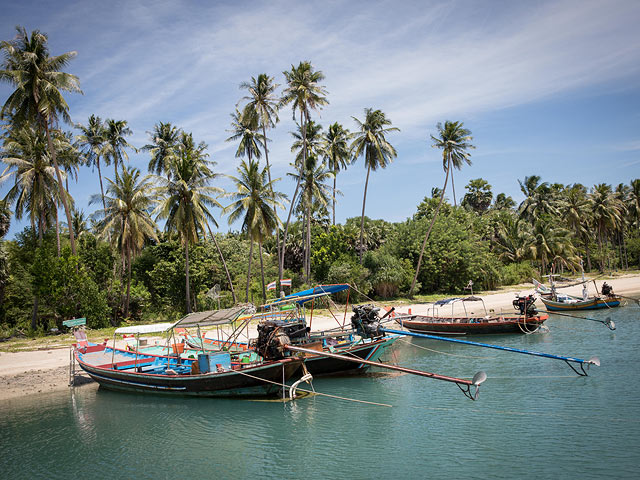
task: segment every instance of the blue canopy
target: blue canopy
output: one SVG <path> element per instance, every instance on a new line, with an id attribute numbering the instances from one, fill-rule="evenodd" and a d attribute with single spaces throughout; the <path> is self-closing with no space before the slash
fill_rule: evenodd
<path id="1" fill-rule="evenodd" d="M 336 284 L 332 285 L 319 285 L 309 289 L 293 293 L 282 298 L 275 300 L 266 306 L 283 304 L 284 303 L 294 303 L 302 304 L 313 299 L 321 296 L 325 296 L 342 291 L 346 290 L 350 288 L 350 284 Z"/>

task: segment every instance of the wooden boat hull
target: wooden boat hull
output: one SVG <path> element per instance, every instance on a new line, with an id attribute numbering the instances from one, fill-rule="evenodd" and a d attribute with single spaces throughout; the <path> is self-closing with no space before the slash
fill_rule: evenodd
<path id="1" fill-rule="evenodd" d="M 307 356 L 304 360 L 305 365 L 310 373 L 314 376 L 350 374 L 364 373 L 369 367 L 368 365 L 358 364 L 348 361 L 342 361 L 338 359 L 319 356 Z M 323 350 L 336 354 L 343 354 L 352 358 L 360 358 L 364 360 L 376 361 L 383 355 L 384 351 L 394 343 L 400 337 L 395 335 L 380 338 L 361 344 L 353 344 L 348 346 L 335 348 L 332 352 L 326 348 Z M 302 344 L 297 346 L 303 347 L 306 345 Z"/>
<path id="2" fill-rule="evenodd" d="M 301 361 L 297 359 L 288 359 L 254 365 L 244 366 L 240 369 L 202 374 L 181 374 L 171 375 L 140 372 L 135 369 L 121 370 L 115 369 L 110 365 L 93 365 L 82 360 L 82 355 L 76 352 L 76 359 L 83 370 L 102 387 L 109 389 L 133 392 L 189 396 L 224 397 L 247 396 L 267 396 L 277 394 L 280 390 L 280 384 L 290 378 L 299 370 Z M 153 356 L 139 356 L 139 364 L 145 363 L 145 360 L 152 360 Z M 184 363 L 189 366 L 189 361 Z"/>
<path id="3" fill-rule="evenodd" d="M 564 311 L 587 310 L 601 309 L 618 307 L 621 301 L 620 297 L 615 297 L 610 297 L 606 299 L 598 298 L 592 298 L 585 301 L 579 301 L 572 303 L 559 302 L 543 297 L 541 299 L 548 311 Z"/>
<path id="4" fill-rule="evenodd" d="M 440 317 L 430 317 L 415 315 L 396 319 L 399 324 L 411 332 L 416 333 L 423 333 L 439 335 L 465 335 L 488 334 L 517 333 L 524 333 L 534 331 L 548 319 L 548 315 L 542 313 L 526 319 L 522 316 L 480 318 Z"/>

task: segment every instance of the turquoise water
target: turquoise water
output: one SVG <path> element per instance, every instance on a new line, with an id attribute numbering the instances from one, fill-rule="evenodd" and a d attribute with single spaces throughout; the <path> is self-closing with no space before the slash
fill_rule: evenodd
<path id="1" fill-rule="evenodd" d="M 636 305 L 609 311 L 589 312 L 585 316 L 603 319 L 610 315 L 619 328 L 612 332 L 599 323 L 553 317 L 547 323 L 551 332 L 526 336 L 482 336 L 474 340 L 584 358 L 599 355 L 603 366 L 591 369 L 589 378 L 577 377 L 563 362 L 429 340 L 397 341 L 392 355 L 399 364 L 453 376 L 470 377 L 478 370 L 485 370 L 489 378 L 482 387 L 479 401 L 473 402 L 463 396 L 455 385 L 407 375 L 315 379 L 314 386 L 318 391 L 351 398 L 394 405 L 390 408 L 315 396 L 287 403 L 242 400 L 171 398 L 103 391 L 91 385 L 72 390 L 7 401 L 0 405 L 0 478 L 64 478 L 89 476 L 99 478 L 431 478 L 637 478 L 640 461 L 640 388 L 639 365 L 640 309 Z"/>

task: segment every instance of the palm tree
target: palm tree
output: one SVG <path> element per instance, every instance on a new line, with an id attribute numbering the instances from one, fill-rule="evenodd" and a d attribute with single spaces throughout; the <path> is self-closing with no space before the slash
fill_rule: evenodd
<path id="1" fill-rule="evenodd" d="M 294 140 L 291 148 L 291 152 L 296 154 L 295 159 L 295 164 L 300 165 L 304 164 L 305 158 L 304 152 L 306 151 L 307 157 L 314 155 L 321 157 L 325 154 L 323 147 L 324 147 L 324 137 L 322 133 L 323 127 L 312 120 L 309 120 L 306 126 L 306 132 L 303 132 L 301 126 L 297 124 L 297 132 L 290 132 Z"/>
<path id="2" fill-rule="evenodd" d="M 126 297 L 124 303 L 124 317 L 128 318 L 129 314 L 132 257 L 141 249 L 146 239 L 152 239 L 157 240 L 156 226 L 149 213 L 153 203 L 151 194 L 153 187 L 151 175 L 140 179 L 140 171 L 135 168 L 128 168 L 122 165 L 121 175 L 117 175 L 114 181 L 108 179 L 107 194 L 104 198 L 107 207 L 92 214 L 94 219 L 98 220 L 99 235 L 104 238 L 114 235 L 118 242 L 121 252 L 122 258 L 126 258 L 127 266 L 127 282 Z M 102 197 L 93 194 L 89 203 L 98 203 Z"/>
<path id="3" fill-rule="evenodd" d="M 47 148 L 47 141 L 44 133 L 24 123 L 22 127 L 15 127 L 10 130 L 4 141 L 4 148 L 0 157 L 7 166 L 0 177 L 0 183 L 7 181 L 10 177 L 14 177 L 14 183 L 4 198 L 7 204 L 14 204 L 14 208 L 16 219 L 21 220 L 24 214 L 28 215 L 32 228 L 38 232 L 39 245 L 42 245 L 43 235 L 47 228 L 52 224 L 60 189 L 57 180 L 55 168 L 51 166 L 50 159 Z"/>
<path id="4" fill-rule="evenodd" d="M 16 38 L 11 41 L 0 42 L 0 49 L 5 51 L 5 60 L 0 71 L 0 81 L 4 81 L 16 87 L 15 91 L 10 95 L 0 111 L 0 119 L 11 115 L 11 121 L 16 124 L 30 123 L 44 129 L 48 144 L 49 154 L 56 173 L 59 196 L 64 206 L 68 224 L 71 224 L 71 211 L 68 200 L 68 194 L 64 191 L 62 175 L 59 168 L 50 130 L 60 117 L 66 122 L 70 122 L 67 103 L 62 95 L 62 91 L 81 93 L 78 77 L 61 71 L 77 53 L 68 52 L 58 56 L 50 56 L 47 44 L 48 36 L 35 29 L 30 35 L 23 27 L 18 26 Z M 75 255 L 76 251 L 74 234 L 70 231 L 71 251 Z"/>
<path id="5" fill-rule="evenodd" d="M 351 163 L 352 159 L 350 155 L 348 143 L 351 138 L 351 133 L 340 124 L 336 122 L 330 126 L 324 137 L 324 143 L 323 148 L 329 169 L 333 172 L 334 176 L 333 185 L 332 212 L 332 224 L 335 225 L 336 182 L 338 172 L 345 169 Z"/>
<path id="6" fill-rule="evenodd" d="M 102 122 L 101 118 L 95 115 L 90 115 L 87 126 L 80 124 L 78 126 L 82 133 L 75 138 L 87 161 L 88 166 L 96 166 L 98 170 L 101 193 L 103 201 L 103 208 L 106 209 L 106 205 L 104 199 L 104 191 L 102 178 L 101 174 L 100 159 L 103 156 L 107 140 L 107 131 Z"/>
<path id="7" fill-rule="evenodd" d="M 576 184 L 566 189 L 559 211 L 567 226 L 577 237 L 581 239 L 584 245 L 587 259 L 587 269 L 591 271 L 591 261 L 589 248 L 590 232 L 588 225 L 592 222 L 586 188 L 580 184 Z"/>
<path id="8" fill-rule="evenodd" d="M 493 199 L 493 194 L 491 190 L 491 185 L 485 180 L 481 178 L 470 180 L 466 187 L 468 191 L 465 195 L 462 202 L 462 206 L 467 207 L 479 214 L 486 212 L 489 208 Z"/>
<path id="9" fill-rule="evenodd" d="M 381 110 L 374 110 L 371 108 L 364 108 L 365 118 L 363 122 L 352 116 L 358 125 L 359 131 L 354 134 L 354 139 L 350 149 L 355 160 L 363 154 L 366 168 L 367 172 L 364 191 L 360 233 L 360 246 L 359 250 L 360 264 L 363 260 L 363 241 L 364 221 L 366 198 L 370 171 L 379 168 L 384 168 L 398 155 L 395 149 L 386 139 L 385 134 L 395 131 L 399 131 L 398 127 L 390 127 L 391 122 Z"/>
<path id="10" fill-rule="evenodd" d="M 186 299 L 187 314 L 192 312 L 191 304 L 189 272 L 189 245 L 197 243 L 201 236 L 205 238 L 210 222 L 217 226 L 215 219 L 211 213 L 208 207 L 222 207 L 213 196 L 222 193 L 221 188 L 209 186 L 209 182 L 219 176 L 210 169 L 216 164 L 207 159 L 206 144 L 202 142 L 196 145 L 191 134 L 182 133 L 178 157 L 171 163 L 168 178 L 155 177 L 159 186 L 156 190 L 161 196 L 160 201 L 154 212 L 158 219 L 166 219 L 165 230 L 169 234 L 176 232 L 185 249 Z"/>
<path id="11" fill-rule="evenodd" d="M 160 122 L 154 126 L 153 132 L 148 132 L 151 142 L 141 149 L 149 152 L 151 157 L 148 167 L 149 172 L 158 175 L 162 175 L 169 172 L 171 163 L 177 153 L 181 135 L 181 130 L 175 126 L 168 122 L 166 123 Z"/>
<path id="12" fill-rule="evenodd" d="M 424 252 L 425 247 L 437 217 L 444 198 L 449 174 L 454 163 L 461 168 L 463 162 L 465 161 L 470 164 L 468 149 L 476 148 L 469 143 L 472 139 L 470 130 L 464 128 L 462 122 L 457 122 L 445 121 L 444 127 L 440 122 L 436 126 L 438 133 L 438 137 L 431 135 L 432 147 L 442 149 L 443 161 L 443 165 L 446 173 L 444 185 L 441 194 L 439 202 L 424 239 L 418 261 L 414 278 L 408 296 L 412 296 L 419 273 Z"/>
<path id="13" fill-rule="evenodd" d="M 279 100 L 274 93 L 279 86 L 273 78 L 263 72 L 256 77 L 252 77 L 250 82 L 244 82 L 240 84 L 240 88 L 248 90 L 248 95 L 242 98 L 248 102 L 244 108 L 244 113 L 258 119 L 258 127 L 262 129 L 263 146 L 268 174 L 269 183 L 272 181 L 269 161 L 266 130 L 275 127 L 279 120 L 278 114 L 279 104 Z M 277 230 L 276 241 L 277 258 L 280 259 L 280 236 Z M 283 278 L 279 260 L 278 261 L 279 278 Z"/>
<path id="14" fill-rule="evenodd" d="M 291 64 L 291 71 L 283 71 L 287 84 L 281 99 L 280 106 L 292 104 L 292 116 L 295 121 L 296 111 L 300 112 L 300 123 L 303 135 L 303 159 L 306 164 L 307 150 L 306 134 L 307 130 L 306 126 L 310 118 L 310 110 L 318 110 L 329 103 L 326 98 L 327 90 L 318 84 L 325 78 L 321 71 L 314 71 L 313 67 L 309 61 L 301 61 L 297 67 Z M 282 256 L 280 260 L 280 271 L 283 270 L 287 236 L 294 204 L 297 196 L 300 184 L 298 183 L 294 192 L 285 226 L 282 244 Z"/>
<path id="15" fill-rule="evenodd" d="M 8 205 L 6 201 L 0 199 L 0 239 L 4 237 L 8 232 L 10 228 L 11 220 L 11 212 Z"/>
<path id="16" fill-rule="evenodd" d="M 249 110 L 245 110 L 245 112 L 241 112 L 236 108 L 235 114 L 231 114 L 232 120 L 232 130 L 230 130 L 231 136 L 225 141 L 233 141 L 240 140 L 235 156 L 239 158 L 247 156 L 250 161 L 254 158 L 261 158 L 261 147 L 264 143 L 264 137 L 258 131 L 258 118 L 256 114 Z"/>
<path id="17" fill-rule="evenodd" d="M 630 182 L 630 194 L 629 192 L 630 202 L 629 211 L 631 219 L 630 223 L 633 225 L 635 223 L 636 228 L 640 230 L 640 179 L 635 179 Z"/>
<path id="18" fill-rule="evenodd" d="M 57 223 L 57 202 L 60 190 L 57 178 L 62 178 L 62 174 L 56 171 L 51 165 L 47 147 L 47 139 L 42 131 L 24 123 L 20 127 L 16 126 L 9 130 L 4 139 L 4 148 L 0 157 L 7 166 L 0 177 L 0 185 L 13 176 L 14 184 L 9 190 L 4 200 L 5 204 L 14 204 L 15 215 L 18 220 L 22 219 L 24 213 L 28 214 L 33 230 L 38 232 L 38 245 L 42 247 L 44 231 L 54 222 L 53 217 Z M 32 330 L 36 328 L 39 298 L 35 294 L 31 325 Z"/>
<path id="19" fill-rule="evenodd" d="M 603 244 L 607 239 L 610 233 L 616 230 L 622 219 L 622 206 L 619 200 L 614 195 L 610 185 L 603 183 L 594 186 L 589 196 L 590 206 L 595 224 L 600 255 L 600 270 L 604 271 L 605 266 L 604 261 Z"/>
<path id="20" fill-rule="evenodd" d="M 114 165 L 115 175 L 118 176 L 118 163 L 124 165 L 124 160 L 128 160 L 128 155 L 125 148 L 131 148 L 135 150 L 133 146 L 129 144 L 125 137 L 130 135 L 133 133 L 127 124 L 127 120 L 122 120 L 106 119 L 106 134 L 107 142 L 105 150 L 105 154 L 106 158 L 110 158 Z"/>
<path id="21" fill-rule="evenodd" d="M 519 212 L 520 218 L 527 220 L 533 225 L 540 218 L 545 215 L 557 215 L 558 211 L 555 205 L 552 187 L 546 182 L 540 183 L 541 177 L 536 175 L 526 176 L 523 181 L 518 180 L 522 192 L 526 197 L 519 207 Z"/>
<path id="22" fill-rule="evenodd" d="M 262 244 L 265 238 L 269 236 L 277 226 L 278 220 L 275 211 L 275 207 L 282 206 L 279 200 L 286 198 L 283 194 L 274 190 L 272 185 L 280 179 L 268 180 L 268 168 L 260 169 L 257 161 L 249 160 L 243 160 L 237 170 L 239 176 L 230 178 L 235 183 L 236 191 L 224 195 L 234 200 L 231 204 L 224 208 L 223 213 L 228 214 L 229 225 L 242 217 L 242 230 L 247 234 L 250 244 L 249 258 L 246 289 L 246 301 L 249 302 L 249 290 L 253 249 L 253 244 L 256 240 L 259 244 L 262 280 L 263 298 L 266 302 L 266 295 L 262 254 Z"/>
<path id="23" fill-rule="evenodd" d="M 315 155 L 310 155 L 303 165 L 298 165 L 298 172 L 288 174 L 300 184 L 301 189 L 298 201 L 298 208 L 302 210 L 306 219 L 306 233 L 304 267 L 307 284 L 310 280 L 311 260 L 311 220 L 312 208 L 327 207 L 331 195 L 329 186 L 323 183 L 334 175 L 332 171 L 328 169 L 325 163 L 319 163 Z"/>

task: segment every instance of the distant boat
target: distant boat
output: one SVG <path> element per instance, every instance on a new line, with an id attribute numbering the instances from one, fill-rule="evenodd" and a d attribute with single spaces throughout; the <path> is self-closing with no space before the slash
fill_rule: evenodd
<path id="1" fill-rule="evenodd" d="M 534 306 L 535 298 L 531 296 L 516 298 L 513 303 L 520 314 L 501 315 L 488 313 L 482 299 L 474 296 L 463 298 L 455 298 L 438 301 L 428 310 L 427 315 L 403 315 L 396 317 L 396 322 L 412 333 L 427 333 L 441 335 L 466 335 L 512 333 L 531 333 L 537 330 L 548 318 L 547 314 L 537 312 Z M 484 316 L 467 312 L 466 306 L 467 302 L 481 302 L 484 310 Z M 452 310 L 451 316 L 440 316 L 438 307 L 443 307 L 451 304 Z M 460 302 L 464 306 L 464 315 L 453 316 L 453 307 Z"/>
<path id="2" fill-rule="evenodd" d="M 565 286 L 557 287 L 554 282 L 551 275 L 551 288 L 547 287 L 536 280 L 532 279 L 534 285 L 543 303 L 548 311 L 564 311 L 587 310 L 611 308 L 618 307 L 621 303 L 621 297 L 614 294 L 610 287 L 605 282 L 602 288 L 601 295 L 589 296 L 585 284 L 591 280 L 585 280 L 583 274 L 583 280 L 574 284 Z M 583 296 L 580 297 L 557 292 L 557 289 L 583 284 Z"/>

